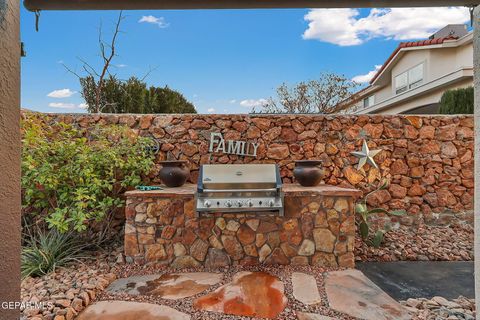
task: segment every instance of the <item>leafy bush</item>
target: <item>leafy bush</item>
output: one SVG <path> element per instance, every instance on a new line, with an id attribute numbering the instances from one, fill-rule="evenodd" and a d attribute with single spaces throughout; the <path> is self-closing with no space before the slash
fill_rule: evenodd
<path id="1" fill-rule="evenodd" d="M 61 232 L 74 231 L 85 231 L 91 221 L 101 221 L 119 207 L 123 205 L 121 195 L 127 188 L 140 184 L 142 175 L 148 173 L 153 165 L 153 157 L 147 150 L 152 140 L 138 136 L 129 128 L 121 126 L 111 126 L 97 127 L 87 130 L 77 129 L 72 125 L 59 122 L 48 122 L 48 117 L 40 115 L 28 115 L 22 122 L 23 139 L 22 158 L 22 187 L 23 205 L 46 222 L 50 228 L 55 228 Z"/>
<path id="2" fill-rule="evenodd" d="M 383 181 L 378 188 L 369 193 L 362 199 L 357 203 L 355 209 L 356 213 L 361 217 L 360 222 L 358 223 L 361 236 L 364 242 L 377 248 L 380 246 L 383 241 L 385 233 L 389 231 L 389 228 L 376 230 L 372 237 L 370 234 L 371 225 L 369 218 L 372 214 L 384 213 L 390 215 L 397 216 L 401 216 L 405 214 L 405 210 L 388 211 L 382 208 L 378 208 L 368 209 L 367 204 L 367 200 L 369 196 L 380 190 L 386 189 L 388 186 L 388 181 Z"/>
<path id="3" fill-rule="evenodd" d="M 474 108 L 474 91 L 473 87 L 467 87 L 469 88 L 464 88 L 452 90 L 448 90 L 444 92 L 441 98 L 440 103 L 439 114 L 473 114 Z"/>
<path id="4" fill-rule="evenodd" d="M 76 261 L 80 258 L 85 257 L 84 252 L 86 245 L 82 242 L 72 233 L 61 233 L 55 229 L 47 231 L 38 230 L 34 233 L 24 238 L 26 242 L 22 249 L 21 258 L 21 271 L 22 277 L 33 276 L 40 276 L 55 271 L 56 267 L 63 266 L 70 262 Z"/>

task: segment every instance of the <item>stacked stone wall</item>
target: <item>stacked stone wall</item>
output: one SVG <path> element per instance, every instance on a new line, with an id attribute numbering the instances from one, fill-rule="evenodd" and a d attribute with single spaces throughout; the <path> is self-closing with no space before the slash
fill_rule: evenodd
<path id="1" fill-rule="evenodd" d="M 330 116 L 316 115 L 101 115 L 58 115 L 48 115 L 52 121 L 65 121 L 86 128 L 96 125 L 117 124 L 127 125 L 143 136 L 150 136 L 160 141 L 160 151 L 157 157 L 157 165 L 147 182 L 160 183 L 156 175 L 160 167 L 159 162 L 168 159 L 184 159 L 188 161 L 191 172 L 190 182 L 196 183 L 199 165 L 209 163 L 279 163 L 283 182 L 289 183 L 294 181 L 293 174 L 294 160 L 323 159 L 324 180 L 326 184 L 357 188 L 365 193 L 371 191 L 384 177 L 390 181 L 390 186 L 369 198 L 370 205 L 390 209 L 405 209 L 409 214 L 400 219 L 403 224 L 434 223 L 448 224 L 451 218 L 466 220 L 472 219 L 474 178 L 473 173 L 473 116 L 441 116 L 361 115 L 357 116 L 335 115 Z M 239 140 L 258 143 L 257 158 L 208 152 L 211 132 L 222 133 L 225 140 Z M 358 159 L 350 155 L 351 151 L 360 150 L 364 136 L 370 148 L 384 150 L 374 158 L 379 169 L 367 165 L 361 170 L 356 169 Z"/>
<path id="2" fill-rule="evenodd" d="M 189 195 L 171 192 L 166 195 L 151 193 L 131 192 L 127 194 L 125 236 L 125 254 L 129 262 L 143 263 L 161 263 L 177 268 L 193 267 L 202 265 L 212 269 L 230 265 L 276 264 L 313 265 L 329 267 L 354 267 L 355 224 L 354 213 L 354 196 L 306 195 L 291 193 L 285 194 L 285 216 L 268 213 L 204 213 L 199 216 L 195 212 L 194 185 Z"/>

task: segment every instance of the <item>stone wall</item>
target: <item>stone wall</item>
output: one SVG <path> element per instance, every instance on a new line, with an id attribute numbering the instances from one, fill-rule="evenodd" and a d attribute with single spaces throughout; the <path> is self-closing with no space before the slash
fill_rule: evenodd
<path id="1" fill-rule="evenodd" d="M 357 191 L 326 186 L 307 190 L 296 185 L 284 186 L 285 200 L 284 217 L 269 213 L 213 213 L 196 216 L 194 196 L 196 185 L 186 185 L 182 187 L 149 192 L 135 191 L 127 192 L 125 236 L 125 254 L 128 262 L 145 263 L 161 263 L 170 265 L 175 268 L 182 268 L 203 265 L 212 269 L 230 265 L 276 264 L 317 265 L 329 267 L 354 267 L 354 251 L 355 234 L 354 201 Z"/>
<path id="2" fill-rule="evenodd" d="M 409 214 L 401 218 L 401 222 L 408 225 L 420 223 L 448 223 L 451 218 L 470 219 L 473 206 L 473 116 L 437 116 L 363 115 L 357 116 L 287 115 L 67 115 L 51 115 L 52 119 L 76 123 L 80 126 L 87 128 L 96 124 L 120 123 L 135 129 L 139 134 L 156 138 L 160 143 L 160 150 L 156 162 L 167 159 L 184 159 L 189 161 L 191 170 L 190 181 L 196 183 L 199 165 L 207 163 L 225 163 L 274 162 L 280 165 L 283 182 L 288 183 L 294 180 L 292 172 L 295 160 L 306 159 L 322 159 L 326 184 L 353 187 L 368 193 L 383 177 L 390 181 L 390 188 L 377 193 L 369 199 L 370 204 L 388 209 L 405 209 Z M 210 132 L 221 132 L 226 140 L 242 140 L 259 143 L 257 158 L 209 153 Z M 366 165 L 361 171 L 356 169 L 357 159 L 349 154 L 352 150 L 360 150 L 363 137 L 367 137 L 370 148 L 384 150 L 375 157 L 378 169 Z M 154 173 L 159 171 L 159 164 L 150 178 L 152 183 L 159 183 Z"/>

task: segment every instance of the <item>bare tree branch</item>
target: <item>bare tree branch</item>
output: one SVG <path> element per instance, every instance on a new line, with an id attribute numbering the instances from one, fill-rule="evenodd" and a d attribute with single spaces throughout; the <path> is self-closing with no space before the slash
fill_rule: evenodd
<path id="1" fill-rule="evenodd" d="M 289 88 L 285 82 L 277 88 L 277 99 L 270 98 L 265 105 L 260 107 L 260 113 L 317 113 L 326 114 L 336 112 L 338 104 L 351 96 L 351 92 L 359 85 L 343 76 L 332 73 L 322 73 L 318 80 L 311 80 L 307 82 L 301 82 Z M 259 111 L 251 110 L 255 113 Z"/>
<path id="2" fill-rule="evenodd" d="M 82 77 L 75 71 L 74 71 L 70 68 L 64 63 L 62 63 L 62 65 L 66 70 L 74 75 L 80 79 Z"/>
<path id="3" fill-rule="evenodd" d="M 158 66 L 151 68 L 153 67 L 149 66 L 149 70 L 147 72 L 140 80 L 143 81 L 154 71 L 158 69 Z"/>

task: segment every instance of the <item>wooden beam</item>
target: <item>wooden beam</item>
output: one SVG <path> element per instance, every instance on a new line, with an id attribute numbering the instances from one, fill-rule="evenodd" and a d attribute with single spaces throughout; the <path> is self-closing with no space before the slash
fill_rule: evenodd
<path id="1" fill-rule="evenodd" d="M 338 0 L 334 1 L 330 0 L 24 0 L 24 4 L 27 9 L 32 11 L 41 10 L 132 10 L 159 9 L 234 9 L 287 8 L 325 8 L 378 7 L 417 7 L 440 6 L 455 6 L 472 5 L 480 2 L 480 0 L 405 0 L 401 1 L 387 0 Z"/>

